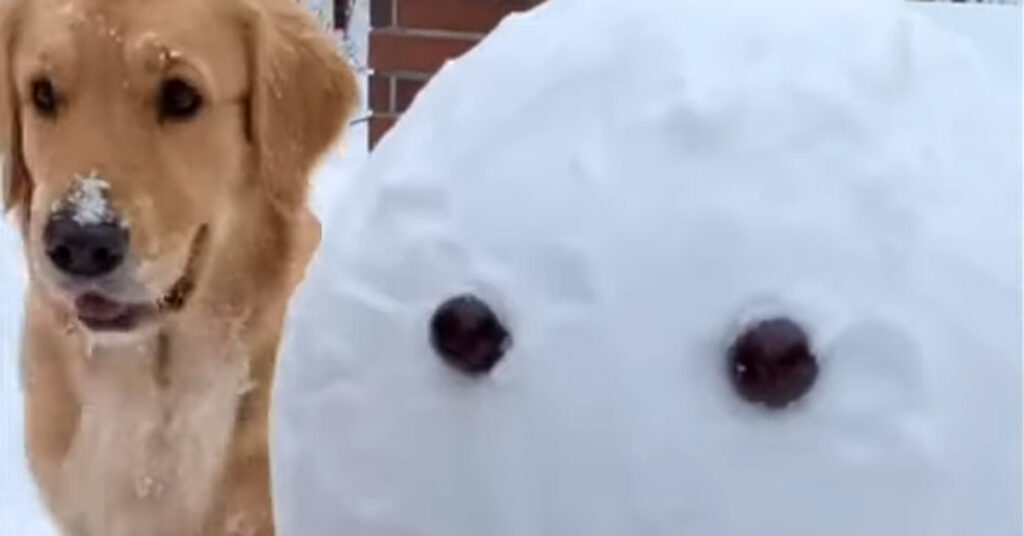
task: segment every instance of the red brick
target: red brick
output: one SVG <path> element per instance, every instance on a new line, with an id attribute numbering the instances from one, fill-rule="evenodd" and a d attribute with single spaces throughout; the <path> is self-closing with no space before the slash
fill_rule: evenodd
<path id="1" fill-rule="evenodd" d="M 475 39 L 428 37 L 417 35 L 400 34 L 375 30 L 370 35 L 369 59 L 370 67 L 378 71 L 413 71 L 432 73 L 441 67 L 446 60 L 459 56 L 477 44 Z"/>
<path id="2" fill-rule="evenodd" d="M 417 94 L 425 84 L 426 80 L 403 78 L 399 78 L 394 80 L 395 86 L 395 91 L 394 112 L 405 112 L 411 104 Z"/>
<path id="3" fill-rule="evenodd" d="M 387 76 L 377 74 L 370 76 L 368 94 L 369 106 L 371 111 L 381 113 L 386 113 L 395 111 L 392 107 L 391 94 L 392 78 Z"/>
<path id="4" fill-rule="evenodd" d="M 368 142 L 369 140 L 369 148 L 372 150 L 378 142 L 393 126 L 396 122 L 398 118 L 391 116 L 374 116 L 370 118 Z"/>
<path id="5" fill-rule="evenodd" d="M 397 25 L 406 28 L 431 29 L 480 33 L 486 33 L 493 29 L 503 17 L 512 12 L 527 8 L 539 2 L 532 0 L 397 0 Z"/>

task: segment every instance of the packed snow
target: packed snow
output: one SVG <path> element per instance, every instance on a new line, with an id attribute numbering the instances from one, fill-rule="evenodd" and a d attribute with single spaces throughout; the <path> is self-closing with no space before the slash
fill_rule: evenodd
<path id="1" fill-rule="evenodd" d="M 24 450 L 21 431 L 23 404 L 17 350 L 20 339 L 25 272 L 20 259 L 20 237 L 12 226 L 5 222 L 0 227 L 0 340 L 4 344 L 0 354 L 0 533 L 24 536 L 51 536 L 53 532 L 29 477 L 24 458 Z"/>
<path id="2" fill-rule="evenodd" d="M 283 427 L 285 432 L 298 430 L 301 434 L 295 438 L 309 437 L 312 443 L 323 442 L 315 452 L 307 451 L 307 454 L 315 454 L 319 458 L 308 465 L 295 466 L 293 459 L 284 458 L 284 463 L 276 469 L 279 474 L 283 472 L 282 480 L 277 483 L 278 489 L 287 495 L 281 499 L 284 522 L 287 526 L 282 528 L 280 534 L 287 536 L 296 534 L 314 536 L 321 534 L 334 534 L 342 532 L 340 528 L 331 524 L 342 518 L 344 527 L 356 524 L 361 527 L 367 527 L 367 533 L 380 535 L 413 534 L 438 534 L 437 523 L 423 522 L 423 496 L 426 488 L 445 497 L 447 508 L 434 513 L 438 517 L 447 517 L 456 518 L 461 515 L 472 514 L 472 510 L 476 504 L 490 504 L 494 508 L 473 514 L 485 518 L 490 515 L 490 519 L 483 519 L 479 522 L 489 528 L 484 534 L 502 534 L 499 529 L 504 526 L 505 533 L 524 534 L 530 536 L 544 533 L 543 529 L 557 526 L 555 521 L 548 521 L 556 516 L 569 514 L 560 511 L 571 497 L 559 497 L 562 495 L 582 490 L 586 493 L 585 486 L 590 482 L 602 482 L 598 478 L 607 480 L 609 470 L 626 471 L 630 467 L 619 463 L 597 464 L 592 470 L 578 465 L 602 453 L 598 452 L 587 452 L 585 448 L 581 453 L 582 461 L 569 464 L 569 468 L 565 469 L 537 464 L 533 453 L 546 448 L 555 448 L 557 452 L 553 455 L 571 459 L 572 453 L 566 450 L 574 446 L 569 444 L 560 446 L 555 443 L 560 437 L 551 434 L 550 428 L 561 426 L 576 428 L 576 438 L 584 435 L 587 427 L 593 427 L 595 423 L 592 418 L 583 418 L 579 422 L 567 421 L 563 424 L 553 419 L 567 419 L 573 417 L 587 417 L 586 411 L 593 413 L 600 412 L 602 407 L 587 408 L 581 407 L 558 414 L 547 414 L 558 407 L 547 409 L 537 405 L 548 400 L 540 397 L 533 399 L 522 396 L 524 392 L 535 393 L 564 386 L 572 379 L 580 383 L 598 381 L 592 377 L 601 371 L 596 368 L 590 370 L 581 368 L 576 373 L 585 372 L 588 376 L 572 376 L 563 383 L 558 377 L 538 378 L 549 383 L 542 385 L 525 386 L 526 391 L 514 385 L 510 388 L 500 386 L 500 381 L 508 386 L 509 380 L 502 380 L 502 374 L 510 374 L 502 369 L 510 366 L 521 354 L 524 342 L 522 332 L 516 325 L 515 338 L 512 353 L 505 358 L 507 362 L 496 369 L 497 382 L 493 379 L 482 382 L 487 390 L 495 390 L 495 384 L 499 384 L 500 393 L 495 393 L 480 389 L 460 395 L 457 391 L 446 395 L 468 399 L 477 395 L 483 400 L 491 399 L 488 405 L 482 405 L 476 408 L 471 407 L 455 408 L 462 415 L 452 415 L 452 408 L 447 409 L 445 416 L 439 418 L 435 402 L 423 408 L 422 419 L 410 422 L 392 415 L 380 423 L 381 427 L 378 434 L 366 434 L 367 418 L 380 416 L 380 409 L 375 409 L 372 414 L 361 420 L 354 421 L 352 426 L 345 425 L 346 420 L 351 411 L 344 408 L 359 409 L 338 396 L 343 397 L 357 385 L 359 391 L 365 391 L 364 380 L 366 374 L 371 372 L 383 375 L 396 373 L 378 369 L 374 371 L 357 369 L 351 370 L 350 366 L 351 360 L 359 356 L 350 355 L 352 350 L 337 342 L 323 337 L 319 329 L 308 341 L 316 344 L 335 345 L 338 349 L 341 359 L 328 359 L 327 352 L 330 348 L 310 353 L 309 357 L 289 357 L 286 366 L 306 368 L 301 374 L 323 374 L 323 381 L 312 388 L 309 397 L 298 398 L 293 394 L 286 411 L 302 419 L 287 427 Z M 0 342 L 2 346 L 0 350 L 0 534 L 9 534 L 21 536 L 53 536 L 54 533 L 38 500 L 37 495 L 28 477 L 24 462 L 21 429 L 21 413 L 23 392 L 20 387 L 18 368 L 17 348 L 20 337 L 21 309 L 21 299 L 23 292 L 24 273 L 20 261 L 20 249 L 17 233 L 6 221 L 0 228 Z M 686 460 L 665 460 L 664 455 L 669 446 L 668 440 L 675 437 L 676 431 L 668 430 L 663 433 L 656 427 L 662 422 L 670 420 L 681 408 L 665 408 L 654 405 L 671 398 L 675 394 L 665 395 L 665 383 L 678 378 L 678 374 L 673 372 L 664 378 L 654 378 L 650 385 L 645 387 L 645 393 L 615 384 L 616 378 L 605 378 L 609 385 L 607 392 L 613 395 L 628 394 L 627 399 L 621 401 L 613 400 L 605 393 L 600 393 L 600 397 L 594 397 L 589 401 L 582 396 L 594 392 L 594 386 L 589 386 L 574 395 L 575 400 L 554 400 L 560 403 L 574 403 L 578 405 L 591 403 L 602 404 L 609 409 L 609 419 L 616 423 L 629 425 L 635 436 L 644 438 L 644 441 L 639 441 L 634 445 L 627 445 L 631 452 L 628 460 L 645 453 L 652 458 L 645 462 L 644 470 L 633 474 L 624 474 L 623 480 L 629 480 L 637 483 L 629 485 L 633 492 L 624 489 L 622 493 L 634 499 L 649 499 L 651 490 L 656 495 L 651 503 L 642 504 L 646 509 L 636 508 L 631 511 L 643 522 L 645 516 L 649 516 L 641 534 L 660 534 L 668 532 L 679 533 L 672 527 L 666 527 L 665 519 L 655 515 L 673 506 L 685 503 L 697 484 L 693 483 L 685 483 L 687 487 L 680 492 L 681 484 L 669 476 L 687 468 L 678 466 Z M 983 58 L 993 66 L 997 75 L 1004 78 L 1010 85 L 1012 94 L 1020 95 L 1021 74 L 1020 67 L 1021 34 L 1020 29 L 1020 9 L 1008 7 L 957 5 L 944 5 L 940 3 L 916 3 L 909 4 L 926 15 L 947 30 L 960 33 L 979 49 Z M 365 156 L 361 150 L 366 133 L 365 123 L 360 123 L 355 126 L 350 138 L 355 145 L 348 150 L 344 156 L 333 154 L 319 174 L 314 193 L 314 207 L 325 218 L 327 226 L 325 230 L 328 243 L 336 243 L 336 236 L 343 236 L 349 232 L 344 230 L 347 225 L 336 230 L 332 227 L 338 223 L 332 215 L 337 210 L 345 210 L 359 197 L 348 198 L 355 193 L 350 192 L 350 188 L 357 186 L 365 179 L 350 182 L 349 177 L 362 166 Z M 520 413 L 514 417 L 524 418 L 539 414 L 542 418 L 537 419 L 536 423 L 522 422 L 522 426 L 530 426 L 526 433 L 537 436 L 538 443 L 525 442 L 528 438 L 517 437 L 514 433 L 516 429 L 509 425 L 493 438 L 488 439 L 486 435 L 494 431 L 495 423 L 482 422 L 500 414 L 500 408 L 493 405 L 495 395 L 508 398 L 515 396 L 530 406 L 519 409 Z M 561 66 L 557 59 L 541 53 L 546 50 L 550 51 L 555 44 L 551 42 L 562 31 L 560 26 L 559 30 L 535 39 L 537 54 L 534 42 L 516 43 L 519 47 L 518 56 L 513 52 L 508 52 L 509 44 L 502 45 L 510 58 L 515 58 L 510 65 L 519 65 L 518 69 L 523 69 L 523 61 L 550 62 L 536 65 L 536 67 L 548 66 L 555 69 Z M 430 385 L 416 385 L 413 393 L 402 393 L 398 391 L 410 382 L 417 381 L 424 372 L 423 368 L 417 368 L 406 372 L 411 375 L 415 376 L 401 383 L 388 383 L 382 394 L 401 395 L 395 402 L 401 402 L 408 410 L 408 404 L 417 400 Z M 357 5 L 354 39 L 359 57 L 365 55 L 365 36 L 368 24 L 365 1 L 360 0 Z M 393 514 L 392 505 L 395 500 L 394 487 L 400 485 L 412 485 L 405 503 L 420 511 L 416 515 L 407 518 Z M 354 463 L 376 454 L 372 451 L 353 454 L 353 449 L 377 449 L 384 458 L 368 460 L 366 467 L 356 472 L 357 480 L 353 482 L 345 482 L 350 472 L 348 468 Z M 458 388 L 471 387 L 476 381 L 466 382 L 446 371 L 436 370 L 434 374 L 435 384 L 439 382 Z M 339 329 L 339 323 L 345 322 L 347 317 L 339 315 L 332 309 L 320 319 L 322 330 L 326 332 Z M 759 502 L 752 507 L 743 502 L 744 495 L 738 492 L 734 495 L 730 494 L 728 502 L 740 512 L 755 512 L 767 506 Z M 316 279 L 319 283 L 310 282 L 305 293 L 311 293 L 312 284 L 322 284 L 331 297 L 325 296 L 325 300 L 339 299 L 337 285 L 343 282 L 325 284 L 323 271 L 326 267 L 320 266 L 320 274 Z M 826 497 L 829 489 L 822 488 L 808 506 L 802 505 L 798 502 L 803 498 L 797 494 L 791 498 L 793 511 L 815 510 L 819 497 Z M 370 332 L 374 337 L 361 344 L 379 344 L 378 338 L 393 335 L 392 324 L 385 322 Z M 447 452 L 439 452 L 438 434 L 453 433 L 452 441 L 468 441 Z M 418 134 L 407 133 L 398 135 L 407 138 L 406 142 L 395 142 L 406 144 L 411 136 L 430 137 L 423 125 L 424 119 L 407 121 L 415 124 L 397 130 L 417 130 Z M 575 483 L 553 480 L 571 473 L 568 471 L 589 472 L 595 473 L 591 479 Z M 612 148 L 626 140 L 629 130 L 621 133 L 613 132 L 594 133 L 606 137 L 606 141 Z M 545 113 L 534 112 L 536 116 L 531 119 L 534 127 L 528 131 L 531 136 L 544 130 Z M 599 511 L 593 515 L 599 516 L 603 515 L 614 516 L 620 514 L 627 514 L 626 505 L 610 505 L 602 503 L 601 506 L 611 510 L 608 514 L 603 514 Z M 543 478 L 551 478 L 551 490 L 539 490 L 537 497 L 530 497 L 529 493 L 536 489 L 526 484 L 531 482 L 544 484 Z M 615 32 L 610 38 L 611 42 L 618 40 L 620 35 L 627 34 L 636 31 L 636 27 L 631 28 L 624 23 L 616 27 Z M 783 443 L 787 440 L 776 435 L 760 438 L 754 445 L 769 446 L 773 443 Z M 635 422 L 624 422 L 625 417 L 633 415 L 647 403 L 652 404 L 652 410 L 644 414 Z M 618 64 L 624 54 L 616 52 L 614 57 L 609 58 L 610 72 L 617 73 L 623 69 Z M 502 71 L 505 67 L 503 61 L 483 67 L 476 67 L 475 71 Z M 364 486 L 367 491 L 362 493 L 358 488 L 374 476 L 375 471 L 379 471 L 380 481 L 378 485 Z M 700 504 L 689 506 L 696 519 L 706 518 L 711 514 L 701 511 Z M 473 499 L 479 492 L 486 495 L 475 500 L 466 500 L 464 507 L 457 509 L 450 504 L 461 499 Z M 498 446 L 493 455 L 480 446 L 488 441 L 493 441 Z M 746 453 L 735 462 L 742 468 L 749 464 L 750 454 Z M 417 154 L 413 163 L 426 165 L 434 160 Z M 393 433 L 388 431 L 401 424 L 408 424 L 410 428 L 403 433 Z M 331 259 L 337 254 L 337 246 L 333 245 L 324 254 L 324 258 Z M 641 374 L 641 370 L 629 370 L 624 382 L 629 378 L 633 381 Z M 480 420 L 477 425 L 465 426 L 459 422 L 453 422 L 454 416 L 464 421 Z M 380 447 L 380 441 L 391 442 L 405 441 L 409 444 Z M 701 468 L 699 463 L 695 462 L 688 468 L 697 474 L 708 469 Z M 353 521 L 352 510 L 358 509 L 364 521 Z M 481 479 L 474 479 L 471 469 L 477 467 L 481 469 Z M 423 344 L 426 336 L 418 335 L 416 339 L 404 342 Z M 435 359 L 432 355 L 421 355 L 424 362 L 420 365 L 430 365 L 430 360 Z M 389 358 L 392 365 L 398 364 L 398 359 L 413 359 L 396 355 Z M 731 478 L 726 474 L 717 486 L 728 486 Z M 493 94 L 495 99 L 508 93 L 508 88 L 503 88 Z M 664 476 L 659 477 L 660 470 L 659 463 L 666 463 L 665 470 L 670 472 Z M 996 527 L 989 527 L 994 532 L 970 531 L 966 533 L 999 534 Z M 770 421 L 757 423 L 754 425 L 771 430 Z M 352 332 L 353 327 L 347 327 L 344 331 L 335 332 L 339 337 Z M 447 93 L 459 93 L 458 88 L 452 88 L 453 83 L 449 81 Z M 569 366 L 556 368 L 544 371 L 546 375 L 550 375 Z M 562 315 L 567 311 L 545 311 L 544 315 Z M 946 448 L 950 449 L 965 448 L 962 444 L 951 443 Z M 585 334 L 578 330 L 568 335 L 577 339 Z M 975 176 L 984 177 L 985 166 L 980 166 Z M 664 442 L 660 446 L 653 442 L 660 435 L 664 435 Z M 779 11 L 769 17 L 789 16 L 788 13 Z M 605 363 L 601 366 L 606 371 L 617 363 Z M 369 400 L 365 403 L 384 404 L 386 400 Z M 421 444 L 420 452 L 400 450 L 407 448 L 412 449 Z M 308 479 L 309 489 L 304 491 L 299 487 Z M 292 445 L 291 455 L 300 454 L 304 451 L 293 449 L 297 445 Z M 376 177 L 379 171 L 369 171 L 365 177 Z M 782 419 L 798 420 L 799 416 L 793 415 L 788 417 L 780 415 Z M 973 325 L 984 320 L 978 318 L 963 325 Z M 504 36 L 504 40 L 525 38 L 521 30 L 519 38 Z M 529 276 L 533 278 L 545 278 L 544 272 Z M 605 47 L 614 51 L 616 43 L 610 42 Z M 964 354 L 973 357 L 980 352 L 972 350 Z M 368 516 L 376 516 L 377 522 L 365 521 Z M 770 534 L 760 528 L 752 534 Z M 306 334 L 314 326 L 306 326 L 305 330 L 297 330 Z M 436 126 L 444 126 L 447 122 L 443 117 Z M 297 502 L 314 498 L 310 503 L 303 505 Z M 656 341 L 644 342 L 645 347 L 653 346 Z M 403 465 L 413 469 L 406 472 L 397 472 L 403 469 Z M 323 430 L 314 430 L 317 424 L 324 424 Z M 548 475 L 537 475 L 537 471 L 547 470 Z M 510 501 L 503 503 L 498 501 L 503 497 L 508 497 Z M 822 43 L 830 43 L 828 36 L 823 36 Z M 401 151 L 406 156 L 414 151 L 408 149 Z M 812 395 L 823 388 L 819 385 L 814 388 Z M 622 456 L 614 455 L 612 461 L 624 459 Z M 551 280 L 550 285 L 562 285 L 559 281 Z M 935 534 L 947 534 L 953 532 L 951 527 L 947 532 L 936 532 Z M 868 534 L 868 527 L 862 527 L 864 530 L 858 534 Z M 559 273 L 553 272 L 549 276 L 553 278 L 559 277 Z M 913 530 L 913 534 L 924 534 L 923 530 Z M 541 338 L 532 345 L 545 344 Z M 549 353 L 547 349 L 544 354 L 538 354 L 537 360 Z M 874 390 L 864 394 L 868 397 L 879 390 Z M 317 496 L 326 491 L 335 495 Z M 652 393 L 650 400 L 646 401 L 646 392 Z M 351 445 L 346 444 L 351 437 L 356 443 Z M 351 490 L 355 490 L 355 495 L 343 495 Z M 712 501 L 712 495 L 702 501 L 706 503 Z M 568 276 L 565 285 L 574 284 Z M 870 423 L 855 420 L 855 424 L 861 423 L 865 426 Z M 467 415 L 466 412 L 478 411 L 477 415 Z M 549 176 L 552 171 L 546 170 L 542 176 Z M 309 470 L 319 471 L 316 475 L 310 475 Z M 297 409 L 297 405 L 307 405 L 305 409 Z M 429 478 L 434 478 L 434 482 L 422 482 Z M 826 534 L 838 533 L 831 528 Z M 520 87 L 518 79 L 512 88 Z M 586 94 L 590 88 L 585 88 L 580 94 Z M 844 421 L 837 421 L 833 428 L 837 427 Z M 597 491 L 606 495 L 608 491 L 598 489 Z M 365 367 L 367 364 L 357 362 L 354 364 Z M 1001 415 L 997 417 L 1009 419 L 1009 415 Z M 308 520 L 296 516 L 309 515 Z M 577 363 L 587 356 L 578 356 Z M 869 369 L 864 373 L 869 376 L 873 370 Z M 504 468 L 500 464 L 504 461 L 509 462 Z M 711 487 L 707 492 L 714 493 L 715 487 Z M 629 251 L 620 251 L 619 255 L 625 255 Z M 399 319 L 392 319 L 387 322 L 404 321 Z M 622 407 L 610 407 L 621 402 Z M 331 412 L 336 412 L 336 418 L 331 418 Z M 680 421 L 672 421 L 672 425 L 679 425 Z M 883 486 L 880 482 L 877 487 L 885 491 Z M 570 341 L 565 341 L 566 346 L 574 344 Z M 991 316 L 996 313 L 981 311 Z M 648 329 L 654 329 L 660 324 L 655 324 Z M 884 380 L 891 376 L 886 371 Z M 495 470 L 501 470 L 502 474 L 495 474 Z M 458 533 L 452 533 L 452 536 L 463 536 Z M 1017 113 L 1010 116 L 1019 117 L 1021 113 Z M 962 254 L 955 247 L 952 251 Z M 725 433 L 720 430 L 714 430 L 715 433 Z M 402 464 L 390 462 L 396 459 Z M 306 322 L 313 320 L 307 315 Z M 487 121 L 486 117 L 482 117 L 481 122 Z M 289 374 L 293 376 L 298 372 L 293 371 Z M 931 518 L 933 514 L 928 514 L 925 518 Z M 462 520 L 463 524 L 473 520 Z M 375 166 L 380 167 L 382 162 L 378 162 Z M 303 382 L 307 382 L 311 379 L 306 377 Z M 424 349 L 420 348 L 419 352 L 424 354 Z M 856 431 L 856 425 L 849 428 Z M 855 450 L 857 443 L 851 443 Z M 553 493 L 556 500 L 550 500 Z M 435 111 L 439 115 L 444 116 L 440 111 Z M 295 355 L 295 351 L 290 351 L 291 356 Z M 645 52 L 641 57 L 645 57 L 649 54 Z M 593 519 L 596 524 L 601 519 Z M 949 404 L 957 401 L 950 399 Z M 321 410 L 328 412 L 320 415 Z M 432 143 L 441 143 L 441 139 Z M 393 411 L 399 408 L 393 408 L 387 411 Z M 459 463 L 459 457 L 465 458 Z M 344 469 L 344 473 L 335 472 Z M 432 474 L 423 474 L 430 470 Z M 964 166 L 971 163 L 964 161 Z M 378 382 L 385 382 L 383 377 Z M 508 445 L 501 445 L 506 440 Z M 514 447 L 521 447 L 518 452 Z M 780 4 L 778 10 L 784 9 Z M 684 23 L 688 26 L 695 23 Z M 302 299 L 308 302 L 309 297 Z M 509 411 L 516 408 L 505 408 Z M 595 500 L 602 498 L 596 495 Z M 680 30 L 685 27 L 681 23 Z M 415 172 L 427 171 L 419 169 Z M 540 236 L 547 234 L 545 230 Z M 420 441 L 421 433 L 424 441 Z M 800 438 L 792 438 L 794 442 Z M 463 456 L 467 452 L 471 456 Z M 654 478 L 647 480 L 652 474 Z M 539 531 L 531 531 L 535 527 Z M 616 440 L 626 439 L 625 436 Z M 521 307 L 526 304 L 516 304 Z M 480 144 L 486 143 L 481 139 Z M 453 275 L 452 280 L 458 279 Z M 479 536 L 480 532 L 472 535 Z M 726 504 L 719 507 L 726 508 Z M 345 411 L 336 411 L 340 408 Z M 651 434 L 652 429 L 656 431 Z M 306 445 L 312 447 L 317 445 Z M 452 523 L 459 521 L 455 519 Z"/>
<path id="3" fill-rule="evenodd" d="M 280 533 L 449 536 L 624 535 L 789 536 L 1016 535 L 1021 527 L 1021 327 L 1020 234 L 1021 119 L 1019 102 L 970 44 L 894 1 L 553 0 L 526 14 L 509 18 L 476 49 L 443 69 L 377 149 L 324 221 L 324 241 L 292 307 L 274 395 L 274 491 Z M 803 377 L 810 390 L 775 408 L 749 402 L 732 385 L 727 357 L 740 334 L 769 318 L 785 318 L 805 332 L 818 374 Z M 449 299 L 472 295 L 454 314 Z"/>
<path id="4" fill-rule="evenodd" d="M 93 172 L 88 175 L 76 177 L 72 190 L 66 200 L 66 206 L 53 208 L 56 210 L 65 209 L 70 210 L 73 220 L 80 225 L 98 224 L 108 221 L 112 218 L 112 212 L 106 197 L 106 193 L 109 189 L 109 183 L 98 177 L 97 173 Z"/>

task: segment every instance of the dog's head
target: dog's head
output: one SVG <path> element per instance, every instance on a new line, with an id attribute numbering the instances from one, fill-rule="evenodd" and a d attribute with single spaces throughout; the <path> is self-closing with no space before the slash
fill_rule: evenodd
<path id="1" fill-rule="evenodd" d="M 0 152 L 3 156 L 3 194 L 5 210 L 14 211 L 23 228 L 32 279 L 52 304 L 75 313 L 85 326 L 95 331 L 128 331 L 183 306 L 212 236 L 222 236 L 229 220 L 237 222 L 257 202 L 284 221 L 305 210 L 309 178 L 319 159 L 340 135 L 355 105 L 357 90 L 353 74 L 308 13 L 295 0 L 145 0 L 130 2 L 107 0 L 0 0 Z"/>

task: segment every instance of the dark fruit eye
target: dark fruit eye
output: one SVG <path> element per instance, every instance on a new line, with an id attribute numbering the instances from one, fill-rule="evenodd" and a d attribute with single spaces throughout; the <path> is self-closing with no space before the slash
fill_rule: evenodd
<path id="1" fill-rule="evenodd" d="M 203 99 L 197 90 L 190 84 L 177 78 L 164 81 L 160 89 L 158 106 L 160 119 L 165 120 L 186 120 L 195 116 L 203 106 Z"/>
<path id="2" fill-rule="evenodd" d="M 431 341 L 435 350 L 446 363 L 467 374 L 476 375 L 487 373 L 497 364 L 511 345 L 511 336 L 505 327 L 487 304 L 472 295 L 461 295 L 447 300 L 438 307 L 431 321 Z"/>
<path id="3" fill-rule="evenodd" d="M 55 88 L 49 79 L 40 79 L 33 82 L 31 86 L 31 96 L 33 105 L 39 114 L 50 118 L 56 114 L 59 103 Z"/>
<path id="4" fill-rule="evenodd" d="M 729 351 L 730 376 L 733 384 L 740 396 L 749 402 L 762 404 L 775 409 L 782 408 L 799 399 L 810 391 L 818 375 L 818 365 L 806 334 L 798 324 L 786 318 L 776 318 L 762 321 L 750 327 L 739 336 Z"/>

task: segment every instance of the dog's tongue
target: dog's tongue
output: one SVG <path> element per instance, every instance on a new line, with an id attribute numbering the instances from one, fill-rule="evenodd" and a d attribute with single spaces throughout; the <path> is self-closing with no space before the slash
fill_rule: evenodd
<path id="1" fill-rule="evenodd" d="M 96 293 L 87 293 L 78 297 L 75 302 L 75 306 L 79 317 L 94 320 L 111 320 L 116 318 L 124 313 L 126 309 L 125 305 L 108 299 Z"/>

